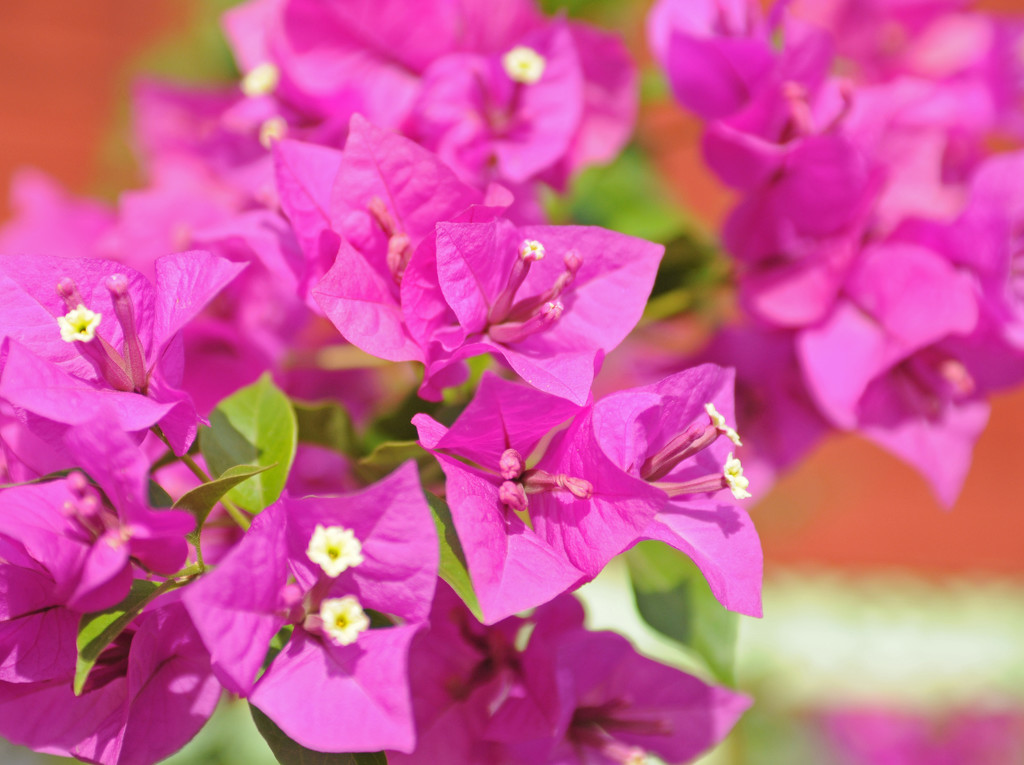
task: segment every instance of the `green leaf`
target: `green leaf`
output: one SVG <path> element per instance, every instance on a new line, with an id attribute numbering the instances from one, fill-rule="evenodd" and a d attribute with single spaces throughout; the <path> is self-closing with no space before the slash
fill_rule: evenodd
<path id="1" fill-rule="evenodd" d="M 552 222 L 600 226 L 654 241 L 665 242 L 687 228 L 688 223 L 682 208 L 675 202 L 652 165 L 650 157 L 635 143 L 627 147 L 612 163 L 602 166 L 593 166 L 582 172 L 574 182 L 569 197 L 550 196 L 545 201 Z"/>
<path id="2" fill-rule="evenodd" d="M 439 576 L 451 586 L 478 620 L 482 620 L 482 615 L 467 567 L 464 552 L 456 532 L 449 507 L 443 500 L 427 492 L 426 497 L 432 513 L 440 544 L 440 559 Z"/>
<path id="3" fill-rule="evenodd" d="M 196 529 L 201 528 L 211 510 L 227 492 L 244 481 L 269 470 L 277 465 L 264 466 L 238 465 L 226 470 L 220 477 L 193 489 L 180 497 L 173 505 L 174 509 L 186 510 L 195 516 L 197 522 Z"/>
<path id="4" fill-rule="evenodd" d="M 415 459 L 419 463 L 427 464 L 432 461 L 430 453 L 414 441 L 394 441 L 380 444 L 367 456 L 355 462 L 354 469 L 360 479 L 368 483 L 374 482 L 393 472 L 398 466 L 411 459 Z"/>
<path id="5" fill-rule="evenodd" d="M 81 695 L 89 673 L 103 651 L 143 609 L 145 605 L 155 598 L 161 591 L 161 587 L 158 583 L 145 580 L 135 580 L 132 584 L 129 594 L 123 601 L 112 607 L 103 611 L 85 614 L 81 617 L 78 628 L 77 643 L 78 654 L 73 687 L 76 695 Z"/>
<path id="6" fill-rule="evenodd" d="M 252 465 L 267 468 L 252 479 L 233 487 L 223 496 L 251 512 L 258 512 L 277 500 L 283 489 L 296 453 L 298 428 L 295 412 L 287 396 L 274 385 L 268 373 L 264 374 L 257 382 L 239 390 L 219 403 L 210 416 L 211 425 L 200 429 L 200 450 L 210 469 L 219 477 L 225 476 L 227 471 L 238 465 Z"/>
<path id="7" fill-rule="evenodd" d="M 288 737 L 274 722 L 257 708 L 250 703 L 250 712 L 257 728 L 267 743 L 275 757 L 281 765 L 387 765 L 387 757 L 383 752 L 369 753 L 327 753 L 315 751 L 304 747 Z"/>
<path id="8" fill-rule="evenodd" d="M 661 542 L 640 543 L 626 554 L 637 605 L 641 615 L 651 627 L 688 648 L 700 658 L 717 679 L 728 684 L 734 683 L 734 663 L 739 616 L 719 604 L 698 568 L 687 556 Z"/>
<path id="9" fill-rule="evenodd" d="M 170 508 L 174 503 L 173 498 L 155 481 L 150 478 L 148 486 L 148 501 L 151 507 L 158 508 Z"/>
<path id="10" fill-rule="evenodd" d="M 296 416 L 299 442 L 322 446 L 351 457 L 358 455 L 358 441 L 351 418 L 346 410 L 335 401 L 309 402 L 291 401 Z"/>

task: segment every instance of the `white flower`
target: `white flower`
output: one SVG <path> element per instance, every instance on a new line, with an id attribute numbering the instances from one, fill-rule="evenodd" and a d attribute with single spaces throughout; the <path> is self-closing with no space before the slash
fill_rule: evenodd
<path id="1" fill-rule="evenodd" d="M 280 116 L 275 116 L 269 118 L 261 124 L 259 131 L 259 142 L 264 148 L 269 150 L 272 146 L 274 142 L 283 138 L 287 135 L 288 127 L 286 120 Z"/>
<path id="2" fill-rule="evenodd" d="M 341 598 L 326 599 L 322 602 L 319 614 L 323 624 L 324 633 L 335 643 L 339 645 L 350 645 L 358 639 L 359 634 L 368 629 L 370 625 L 370 621 L 363 610 L 357 598 L 353 596 L 346 596 Z"/>
<path id="3" fill-rule="evenodd" d="M 69 343 L 77 341 L 88 342 L 94 339 L 97 327 L 103 315 L 94 312 L 80 304 L 65 315 L 57 318 L 62 340 Z"/>
<path id="4" fill-rule="evenodd" d="M 753 496 L 746 490 L 749 485 L 749 481 L 743 474 L 742 466 L 739 459 L 735 459 L 731 451 L 727 457 L 723 472 L 726 481 L 733 495 L 737 499 L 744 499 Z"/>
<path id="5" fill-rule="evenodd" d="M 243 94 L 249 97 L 257 97 L 271 94 L 278 87 L 280 75 L 278 67 L 268 61 L 258 65 L 248 72 L 242 79 L 240 85 Z"/>
<path id="6" fill-rule="evenodd" d="M 736 446 L 743 446 L 738 433 L 734 429 L 728 426 L 723 415 L 717 411 L 713 403 L 705 403 L 705 409 L 710 418 L 712 423 L 717 430 L 728 437 Z"/>
<path id="7" fill-rule="evenodd" d="M 317 523 L 307 549 L 307 555 L 311 561 L 319 565 L 330 578 L 336 577 L 349 568 L 360 564 L 365 561 L 361 551 L 361 544 L 352 531 L 339 526 L 325 527 Z"/>
<path id="8" fill-rule="evenodd" d="M 526 260 L 538 261 L 543 259 L 545 255 L 545 248 L 541 242 L 534 240 L 524 240 L 520 246 L 519 253 L 520 257 Z"/>
<path id="9" fill-rule="evenodd" d="M 502 64 L 507 74 L 513 81 L 524 84 L 534 84 L 540 80 L 543 75 L 546 65 L 546 59 L 534 49 L 526 46 L 516 46 L 507 52 L 502 58 Z"/>

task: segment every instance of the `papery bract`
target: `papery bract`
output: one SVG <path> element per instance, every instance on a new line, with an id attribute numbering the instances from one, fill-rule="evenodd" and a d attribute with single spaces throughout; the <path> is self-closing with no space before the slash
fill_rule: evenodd
<path id="1" fill-rule="evenodd" d="M 447 476 L 446 494 L 487 624 L 539 604 L 594 577 L 612 557 L 634 543 L 656 511 L 660 493 L 636 479 L 616 473 L 600 450 L 586 439 L 586 430 L 572 424 L 568 437 L 560 433 L 533 468 L 525 469 L 524 455 L 530 455 L 551 429 L 581 411 L 566 401 L 486 374 L 472 403 L 448 430 L 425 415 L 413 417 L 423 445 L 434 452 Z M 520 514 L 528 513 L 530 526 Z"/>
<path id="2" fill-rule="evenodd" d="M 969 335 L 978 324 L 978 306 L 970 278 L 932 251 L 909 243 L 878 244 L 864 255 L 847 288 L 848 299 L 839 303 L 828 319 L 819 326 L 802 332 L 797 341 L 797 352 L 809 388 L 824 413 L 840 428 L 865 428 L 868 434 L 926 473 L 943 502 L 952 503 L 966 475 L 971 449 L 987 418 L 987 406 L 977 398 L 967 369 L 941 347 L 946 339 Z"/>
<path id="3" fill-rule="evenodd" d="M 188 395 L 179 390 L 183 361 L 178 333 L 224 285 L 245 268 L 203 252 L 191 252 L 163 257 L 157 262 L 155 287 L 133 270 L 109 261 L 34 257 L 7 257 L 0 261 L 0 277 L 7 288 L 8 308 L 0 322 L 0 334 L 3 338 L 0 378 L 0 396 L 19 411 L 53 423 L 80 424 L 100 409 L 109 408 L 118 426 L 127 431 L 140 431 L 159 424 L 177 453 L 183 453 L 195 437 L 198 416 Z M 59 323 L 76 303 L 93 314 L 95 337 L 72 341 L 63 339 Z"/>
<path id="4" fill-rule="evenodd" d="M 411 755 L 387 753 L 397 763 L 461 762 L 468 765 L 546 763 L 633 763 L 652 752 L 672 762 L 690 759 L 723 738 L 750 702 L 746 698 L 640 656 L 625 639 L 608 632 L 592 633 L 583 629 L 583 610 L 570 595 L 557 598 L 524 617 L 511 617 L 487 628 L 479 625 L 451 592 L 441 587 L 431 618 L 431 630 L 418 637 L 412 650 L 419 744 Z"/>
<path id="5" fill-rule="evenodd" d="M 436 326 L 431 336 L 439 343 L 427 368 L 427 379 L 456 360 L 487 351 L 500 354 L 523 379 L 538 389 L 584 405 L 588 397 L 595 369 L 604 353 L 616 347 L 639 320 L 663 251 L 661 246 L 595 227 L 516 227 L 504 219 L 477 223 L 449 223 L 437 226 L 437 273 L 441 291 L 459 327 Z M 543 249 L 540 257 L 524 254 L 524 243 L 539 242 Z"/>
<path id="6" fill-rule="evenodd" d="M 727 481 L 695 486 L 686 492 L 681 489 L 688 483 L 699 484 L 707 477 L 721 476 L 735 446 L 709 418 L 708 403 L 727 422 L 734 422 L 732 399 L 733 373 L 712 365 L 705 365 L 674 374 L 656 384 L 614 393 L 595 403 L 593 413 L 593 436 L 597 444 L 620 470 L 667 492 L 661 495 L 657 514 L 643 536 L 660 539 L 690 555 L 707 579 L 714 594 L 727 608 L 755 616 L 761 616 L 762 553 L 759 538 L 747 513 L 725 492 Z"/>
<path id="7" fill-rule="evenodd" d="M 229 689 L 246 696 L 295 741 L 319 751 L 365 751 L 391 747 L 404 751 L 413 748 L 414 735 L 406 675 L 408 643 L 427 617 L 438 565 L 436 535 L 412 464 L 358 494 L 282 500 L 259 516 L 247 535 L 214 572 L 190 587 L 183 598 L 212 654 L 215 671 Z M 309 557 L 308 550 L 317 525 L 349 528 L 361 544 L 365 560 L 336 577 L 328 577 Z M 357 598 L 357 602 L 386 616 L 389 626 L 362 632 L 352 644 L 338 644 L 321 620 L 324 603 L 341 596 Z M 287 644 L 257 681 L 271 637 L 286 624 L 295 625 Z"/>
<path id="8" fill-rule="evenodd" d="M 214 710 L 222 690 L 210 671 L 209 659 L 182 605 L 170 602 L 138 617 L 102 654 L 81 696 L 73 695 L 74 662 L 69 662 L 62 676 L 42 682 L 18 683 L 0 682 L 0 734 L 11 741 L 47 753 L 70 756 L 104 765 L 151 765 L 180 749 L 198 732 Z M 75 638 L 73 630 L 59 634 L 73 655 Z"/>

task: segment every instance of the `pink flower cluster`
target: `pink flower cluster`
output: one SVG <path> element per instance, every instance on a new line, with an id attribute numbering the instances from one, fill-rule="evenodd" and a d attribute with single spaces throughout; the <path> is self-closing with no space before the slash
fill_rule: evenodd
<path id="1" fill-rule="evenodd" d="M 1019 194 L 1015 190 L 1024 153 L 992 153 L 993 144 L 1020 143 L 1024 30 L 1019 20 L 972 12 L 960 0 L 929 0 L 911 3 L 863 0 L 777 2 L 766 15 L 754 0 L 660 0 L 649 18 L 649 38 L 679 102 L 707 122 L 702 147 L 708 166 L 741 197 L 723 229 L 724 245 L 735 259 L 746 323 L 720 336 L 706 357 L 737 364 L 742 410 L 751 410 L 750 424 L 740 421 L 762 460 L 779 470 L 796 460 L 828 427 L 860 432 L 923 472 L 944 504 L 953 504 L 966 475 L 972 449 L 988 418 L 987 394 L 1024 381 Z M 778 436 L 782 423 L 790 423 L 789 436 Z"/>
<path id="2" fill-rule="evenodd" d="M 695 756 L 725 736 L 749 702 L 744 696 L 642 657 L 619 635 L 587 631 L 572 592 L 641 540 L 661 540 L 691 556 L 724 607 L 760 616 L 761 548 L 749 517 L 736 501 L 750 496 L 736 452 L 731 371 L 708 364 L 593 400 L 594 375 L 641 318 L 664 248 L 598 227 L 546 225 L 535 199 L 539 183 L 561 188 L 579 168 L 614 157 L 633 129 L 636 71 L 616 37 L 575 22 L 545 18 L 528 2 L 431 1 L 410 26 L 407 4 L 384 1 L 253 0 L 226 15 L 225 26 L 242 72 L 240 86 L 213 93 L 149 83 L 136 90 L 137 129 L 150 185 L 122 195 L 116 209 L 69 197 L 44 178 L 25 173 L 14 186 L 17 218 L 0 232 L 0 468 L 9 484 L 0 490 L 0 734 L 17 743 L 106 765 L 147 765 L 178 750 L 201 728 L 224 690 L 245 698 L 296 747 L 322 752 L 386 752 L 394 762 L 638 763 L 650 752 L 674 763 Z M 306 432 L 325 424 L 295 414 L 312 400 L 359 431 L 348 442 Z M 390 389 L 409 394 L 399 410 Z M 461 564 L 469 586 L 450 573 Z"/>

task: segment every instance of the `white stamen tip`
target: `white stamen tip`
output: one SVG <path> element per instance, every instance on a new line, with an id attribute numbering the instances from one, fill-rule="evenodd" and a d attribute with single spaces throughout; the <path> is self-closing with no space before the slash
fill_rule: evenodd
<path id="1" fill-rule="evenodd" d="M 257 97 L 271 94 L 278 86 L 280 79 L 280 72 L 277 66 L 269 62 L 265 62 L 258 65 L 248 72 L 242 79 L 240 85 L 243 94 L 248 97 Z"/>
<path id="2" fill-rule="evenodd" d="M 746 490 L 749 485 L 749 481 L 743 474 L 742 466 L 739 459 L 735 458 L 730 451 L 725 462 L 723 473 L 727 484 L 736 499 L 745 499 L 753 496 Z"/>
<path id="3" fill-rule="evenodd" d="M 536 261 L 542 260 L 545 256 L 546 252 L 543 244 L 536 240 L 524 240 L 520 246 L 519 252 L 520 258 Z"/>
<path id="4" fill-rule="evenodd" d="M 742 443 L 736 430 L 728 426 L 724 416 L 718 412 L 713 403 L 705 403 L 705 409 L 711 420 L 713 426 L 720 432 L 725 435 L 737 446 L 742 446 Z"/>
<path id="5" fill-rule="evenodd" d="M 94 312 L 82 305 L 78 305 L 64 316 L 57 318 L 62 340 L 66 342 L 88 342 L 93 340 L 102 315 Z"/>
<path id="6" fill-rule="evenodd" d="M 327 575 L 333 579 L 349 568 L 354 567 L 364 562 L 361 545 L 352 530 L 337 526 L 325 527 L 317 523 L 307 549 L 307 555 L 312 562 L 320 566 Z"/>
<path id="7" fill-rule="evenodd" d="M 263 122 L 259 130 L 259 142 L 264 148 L 269 150 L 274 142 L 283 138 L 287 135 L 288 127 L 286 120 L 280 116 L 274 116 Z"/>
<path id="8" fill-rule="evenodd" d="M 322 602 L 319 613 L 323 626 L 324 633 L 335 643 L 339 645 L 349 645 L 355 642 L 360 634 L 368 629 L 370 625 L 370 621 L 363 610 L 357 598 L 353 596 L 346 596 L 341 598 L 326 599 Z"/>
<path id="9" fill-rule="evenodd" d="M 546 64 L 546 59 L 534 49 L 526 46 L 516 46 L 502 56 L 502 64 L 507 74 L 513 81 L 524 84 L 534 84 L 540 80 L 545 70 Z"/>

